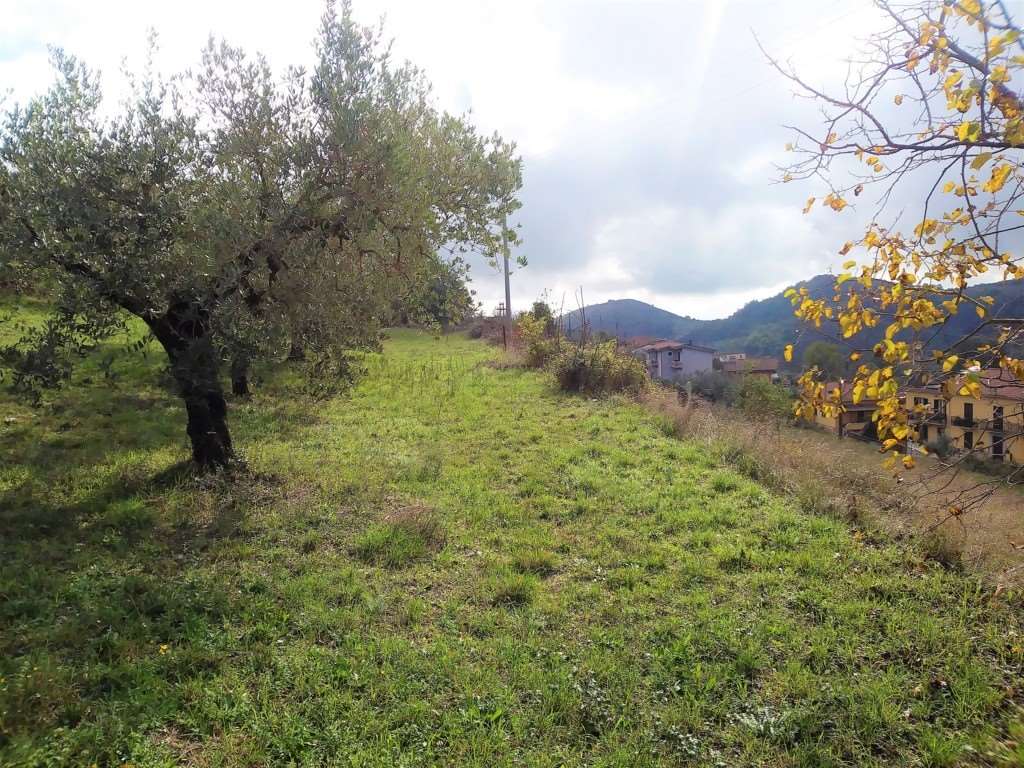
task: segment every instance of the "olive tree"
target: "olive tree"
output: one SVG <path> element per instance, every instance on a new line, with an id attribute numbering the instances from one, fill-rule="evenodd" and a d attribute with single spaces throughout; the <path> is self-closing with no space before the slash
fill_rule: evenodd
<path id="1" fill-rule="evenodd" d="M 1020 233 L 1024 225 L 1024 175 L 1020 169 L 1024 139 L 1024 106 L 1018 93 L 1024 73 L 1024 41 L 1004 2 L 972 0 L 876 0 L 881 25 L 852 62 L 845 86 L 831 90 L 817 87 L 806 77 L 769 57 L 773 65 L 822 110 L 820 126 L 793 126 L 795 159 L 784 168 L 783 182 L 808 180 L 823 188 L 806 202 L 805 213 L 818 202 L 833 215 L 849 215 L 869 198 L 874 208 L 867 227 L 836 248 L 847 260 L 836 280 L 834 295 L 814 296 L 804 289 L 788 291 L 798 317 L 831 334 L 856 366 L 851 382 L 853 400 L 876 400 L 878 433 L 895 469 L 912 468 L 915 460 L 902 446 L 916 435 L 914 406 L 901 397 L 906 383 L 933 384 L 947 395 L 979 397 L 987 369 L 999 369 L 1005 383 L 1024 378 L 1024 319 L 973 286 L 980 279 L 1024 277 Z M 827 388 L 818 368 L 803 375 L 797 411 L 811 418 L 816 411 L 832 415 L 842 409 L 841 393 Z M 952 338 L 940 331 L 963 323 L 966 315 L 974 320 Z"/>
<path id="2" fill-rule="evenodd" d="M 296 66 L 276 77 L 264 59 L 211 39 L 196 70 L 163 80 L 148 67 L 131 81 L 133 95 L 117 109 L 104 102 L 97 76 L 74 57 L 55 51 L 56 81 L 48 92 L 9 112 L 0 132 L 0 250 L 6 270 L 29 282 L 53 287 L 56 312 L 44 329 L 29 333 L 4 356 L 20 383 L 54 384 L 65 378 L 73 345 L 110 333 L 129 314 L 141 319 L 166 354 L 174 381 L 186 408 L 193 460 L 201 467 L 223 467 L 234 459 L 221 378 L 225 360 L 240 391 L 252 361 L 279 358 L 295 347 L 304 351 L 309 375 L 326 382 L 345 375 L 351 351 L 375 346 L 392 300 L 413 282 L 435 276 L 440 251 L 498 253 L 503 237 L 517 241 L 504 222 L 516 208 L 522 170 L 513 146 L 497 136 L 482 137 L 466 119 L 439 112 L 432 104 L 426 79 L 413 65 L 393 63 L 381 31 L 356 24 L 348 2 L 328 6 L 315 41 L 315 66 L 309 71 Z M 42 374 L 31 373 L 43 359 L 51 362 Z"/>

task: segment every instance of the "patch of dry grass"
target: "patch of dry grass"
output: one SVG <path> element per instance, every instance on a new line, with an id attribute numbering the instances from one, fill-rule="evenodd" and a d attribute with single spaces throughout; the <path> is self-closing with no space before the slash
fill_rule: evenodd
<path id="1" fill-rule="evenodd" d="M 664 419 L 666 433 L 702 443 L 741 473 L 780 492 L 793 495 L 805 511 L 837 517 L 852 524 L 876 526 L 897 536 L 920 534 L 923 557 L 941 551 L 941 562 L 962 561 L 1004 583 L 1020 583 L 1024 578 L 1024 494 L 1019 489 L 993 483 L 992 479 L 961 468 L 951 468 L 930 457 L 923 457 L 915 470 L 894 475 L 883 468 L 878 445 L 837 437 L 814 428 L 767 422 L 752 423 L 741 412 L 695 399 L 684 405 L 670 389 L 658 388 L 642 397 L 643 405 Z M 967 496 L 978 494 L 977 486 L 983 484 L 985 498 L 964 514 L 951 513 Z"/>

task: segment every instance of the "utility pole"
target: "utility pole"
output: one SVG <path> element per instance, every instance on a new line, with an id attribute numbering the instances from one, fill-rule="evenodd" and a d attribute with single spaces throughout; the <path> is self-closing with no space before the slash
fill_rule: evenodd
<path id="1" fill-rule="evenodd" d="M 512 317 L 510 287 L 509 248 L 507 234 L 507 217 L 503 217 L 502 232 L 502 244 L 504 268 L 505 310 L 505 322 L 507 333 L 511 336 Z"/>

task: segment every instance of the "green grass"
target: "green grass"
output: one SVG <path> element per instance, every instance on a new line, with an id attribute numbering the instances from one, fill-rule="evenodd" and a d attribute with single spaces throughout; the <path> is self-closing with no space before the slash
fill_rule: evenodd
<path id="1" fill-rule="evenodd" d="M 990 764 L 994 741 L 1021 736 L 1022 598 L 935 563 L 910 546 L 857 532 L 831 518 L 809 515 L 727 466 L 725 459 L 666 435 L 656 417 L 625 401 L 563 397 L 538 373 L 487 366 L 494 352 L 477 342 L 398 331 L 352 394 L 321 403 L 305 399 L 287 371 L 269 373 L 251 401 L 232 404 L 232 428 L 253 473 L 243 482 L 187 477 L 182 407 L 165 391 L 159 357 L 118 359 L 107 381 L 88 363 L 70 386 L 35 412 L 6 398 L 0 404 L 0 765 L 342 765 L 613 766 L 678 765 L 852 766 Z"/>

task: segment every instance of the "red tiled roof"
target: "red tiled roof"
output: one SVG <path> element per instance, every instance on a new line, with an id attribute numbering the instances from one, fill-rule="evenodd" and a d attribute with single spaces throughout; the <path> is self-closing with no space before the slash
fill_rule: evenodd
<path id="1" fill-rule="evenodd" d="M 984 396 L 995 397 L 1024 401 L 1024 383 L 1002 368 L 988 368 L 979 372 Z"/>

